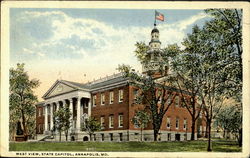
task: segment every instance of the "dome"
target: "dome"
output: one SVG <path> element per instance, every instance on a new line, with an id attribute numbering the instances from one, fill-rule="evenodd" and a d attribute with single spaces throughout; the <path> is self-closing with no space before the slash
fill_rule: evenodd
<path id="1" fill-rule="evenodd" d="M 151 34 L 155 32 L 159 33 L 159 30 L 156 28 L 154 28 L 151 33 Z"/>

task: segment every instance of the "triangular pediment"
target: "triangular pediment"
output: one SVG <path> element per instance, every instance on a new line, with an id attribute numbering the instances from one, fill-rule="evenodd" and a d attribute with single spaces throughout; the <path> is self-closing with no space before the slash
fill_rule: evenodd
<path id="1" fill-rule="evenodd" d="M 74 87 L 66 84 L 60 81 L 56 81 L 46 93 L 44 94 L 43 98 L 47 98 L 50 97 L 55 96 L 69 92 L 78 89 Z"/>

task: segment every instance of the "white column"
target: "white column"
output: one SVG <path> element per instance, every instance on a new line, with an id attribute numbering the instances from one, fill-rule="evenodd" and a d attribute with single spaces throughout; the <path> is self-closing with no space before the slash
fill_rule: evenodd
<path id="1" fill-rule="evenodd" d="M 64 100 L 62 100 L 63 105 L 61 106 L 66 107 L 66 101 Z"/>
<path id="2" fill-rule="evenodd" d="M 48 129 L 48 117 L 47 104 L 43 105 L 45 106 L 44 110 L 45 108 L 45 116 L 44 114 L 45 120 L 44 118 L 45 122 L 45 133 Z"/>
<path id="3" fill-rule="evenodd" d="M 81 99 L 80 96 L 77 100 L 77 116 L 76 129 L 77 131 L 81 131 L 80 128 L 81 113 Z"/>
<path id="4" fill-rule="evenodd" d="M 56 111 L 58 111 L 60 106 L 60 103 L 58 102 L 56 102 Z"/>
<path id="5" fill-rule="evenodd" d="M 90 118 L 91 114 L 91 98 L 89 98 L 88 107 L 88 115 Z"/>
<path id="6" fill-rule="evenodd" d="M 69 105 L 69 109 L 72 114 L 70 118 L 71 123 L 70 124 L 71 128 L 70 126 L 70 132 L 73 128 L 73 99 L 69 99 L 70 103 Z"/>
<path id="7" fill-rule="evenodd" d="M 50 107 L 51 116 L 50 114 L 51 119 L 50 117 L 51 121 L 50 119 L 51 125 L 51 130 L 52 130 L 54 125 L 53 122 L 54 124 L 53 119 L 53 111 L 54 103 L 52 103 Z"/>

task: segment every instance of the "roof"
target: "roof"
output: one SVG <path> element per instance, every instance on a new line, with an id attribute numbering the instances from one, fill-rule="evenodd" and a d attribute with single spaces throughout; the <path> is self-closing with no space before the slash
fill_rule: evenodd
<path id="1" fill-rule="evenodd" d="M 109 85 L 121 82 L 128 81 L 128 78 L 124 78 L 123 76 L 120 76 L 110 79 L 107 80 L 102 82 L 94 83 L 89 85 L 90 89 L 94 89 Z"/>
<path id="2" fill-rule="evenodd" d="M 155 32 L 158 32 L 159 34 L 159 30 L 155 27 L 151 32 L 151 34 Z"/>
<path id="3" fill-rule="evenodd" d="M 78 88 L 87 89 L 89 89 L 88 85 L 86 84 L 74 82 L 65 80 L 61 80 L 61 81 L 69 84 L 74 86 Z"/>
<path id="4" fill-rule="evenodd" d="M 111 76 L 110 76 L 96 80 L 92 82 L 84 83 L 79 83 L 65 80 L 61 80 L 61 82 L 63 82 L 67 84 L 71 85 L 77 88 L 86 89 L 90 90 L 91 91 L 93 89 L 99 88 L 110 85 L 122 82 L 122 83 L 129 80 L 127 79 L 129 78 L 125 78 L 121 75 L 123 74 L 116 74 Z"/>

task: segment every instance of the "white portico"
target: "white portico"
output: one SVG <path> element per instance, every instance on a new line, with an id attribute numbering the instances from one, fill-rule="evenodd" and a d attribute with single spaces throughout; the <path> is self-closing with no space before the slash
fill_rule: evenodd
<path id="1" fill-rule="evenodd" d="M 54 112 L 58 110 L 61 107 L 68 106 L 73 115 L 72 114 L 71 122 L 71 126 L 70 133 L 79 133 L 81 130 L 81 123 L 84 118 L 82 117 L 87 117 L 91 115 L 91 95 L 88 89 L 82 84 L 67 81 L 63 80 L 57 80 L 48 91 L 44 94 L 43 98 L 45 101 L 44 100 L 45 120 L 44 118 L 45 124 L 45 134 L 50 134 L 50 132 L 53 128 L 54 127 L 53 116 Z"/>

